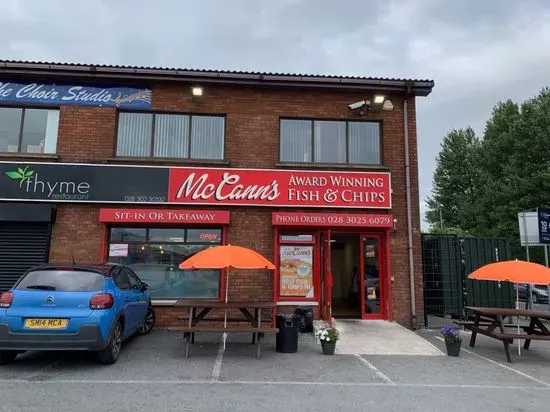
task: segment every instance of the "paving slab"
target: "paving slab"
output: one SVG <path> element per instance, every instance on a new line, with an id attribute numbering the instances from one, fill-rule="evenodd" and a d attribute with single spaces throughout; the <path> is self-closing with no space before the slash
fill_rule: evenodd
<path id="1" fill-rule="evenodd" d="M 337 344 L 335 353 L 342 354 L 397 355 L 445 356 L 443 352 L 421 336 L 395 322 L 391 322 L 374 320 L 340 320 L 335 321 L 335 326 L 340 332 L 340 339 Z"/>

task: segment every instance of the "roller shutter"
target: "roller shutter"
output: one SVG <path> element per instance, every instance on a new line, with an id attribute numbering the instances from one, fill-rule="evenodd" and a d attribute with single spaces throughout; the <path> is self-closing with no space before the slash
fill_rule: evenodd
<path id="1" fill-rule="evenodd" d="M 48 258 L 51 228 L 51 224 L 43 222 L 0 222 L 0 291 L 8 290 L 24 272 L 33 266 L 47 262 Z"/>

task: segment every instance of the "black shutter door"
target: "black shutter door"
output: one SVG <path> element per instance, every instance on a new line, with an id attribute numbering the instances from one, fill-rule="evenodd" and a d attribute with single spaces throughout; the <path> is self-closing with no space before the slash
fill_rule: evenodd
<path id="1" fill-rule="evenodd" d="M 10 288 L 25 271 L 36 265 L 46 263 L 48 259 L 50 236 L 50 223 L 24 222 L 0 222 L 0 291 L 4 291 Z"/>

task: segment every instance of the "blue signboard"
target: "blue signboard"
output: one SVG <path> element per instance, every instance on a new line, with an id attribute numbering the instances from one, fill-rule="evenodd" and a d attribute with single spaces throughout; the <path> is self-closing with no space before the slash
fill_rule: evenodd
<path id="1" fill-rule="evenodd" d="M 538 217 L 539 239 L 540 244 L 550 244 L 550 209 L 546 208 L 538 208 Z"/>
<path id="2" fill-rule="evenodd" d="M 64 84 L 29 82 L 0 82 L 0 102 L 7 103 L 15 103 L 65 105 L 69 104 L 76 105 L 129 108 L 150 108 L 152 92 L 150 88 L 142 88 L 102 86 L 81 84 Z"/>

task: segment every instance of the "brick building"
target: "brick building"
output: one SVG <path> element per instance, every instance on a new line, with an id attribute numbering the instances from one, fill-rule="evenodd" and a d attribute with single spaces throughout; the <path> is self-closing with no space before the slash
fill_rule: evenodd
<path id="1" fill-rule="evenodd" d="M 151 286 L 160 326 L 177 323 L 177 312 L 172 306 L 177 298 L 217 299 L 222 295 L 224 274 L 217 271 L 182 272 L 177 266 L 183 259 L 212 244 L 233 244 L 254 248 L 277 265 L 275 272 L 232 271 L 228 299 L 276 300 L 281 310 L 291 310 L 297 305 L 312 305 L 317 317 L 351 317 L 395 320 L 411 328 L 423 317 L 415 107 L 416 97 L 430 94 L 434 81 L 341 77 L 18 62 L 0 62 L 0 289 L 7 289 L 28 266 L 43 262 L 86 262 L 109 261 L 128 263 Z"/>

